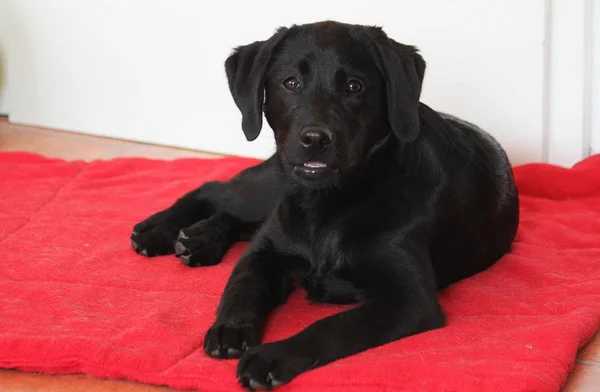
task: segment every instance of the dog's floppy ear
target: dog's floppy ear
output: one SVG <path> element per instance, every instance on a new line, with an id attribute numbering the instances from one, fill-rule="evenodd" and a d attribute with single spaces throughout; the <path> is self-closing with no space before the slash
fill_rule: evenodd
<path id="1" fill-rule="evenodd" d="M 266 75 L 273 51 L 288 29 L 280 27 L 273 36 L 265 41 L 257 41 L 247 45 L 237 47 L 234 51 L 225 61 L 225 69 L 231 94 L 242 115 L 242 128 L 248 141 L 254 141 L 260 133 L 262 126 L 262 108 L 264 97 L 264 88 Z"/>
<path id="2" fill-rule="evenodd" d="M 381 28 L 373 27 L 369 29 L 369 34 L 376 44 L 375 49 L 379 58 L 381 70 L 385 79 L 389 121 L 393 132 L 402 142 L 411 142 L 415 140 L 419 132 L 419 103 L 426 64 L 416 47 L 399 43 L 388 37 Z"/>

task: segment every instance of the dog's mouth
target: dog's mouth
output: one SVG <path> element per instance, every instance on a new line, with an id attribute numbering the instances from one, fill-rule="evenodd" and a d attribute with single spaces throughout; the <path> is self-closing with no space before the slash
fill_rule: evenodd
<path id="1" fill-rule="evenodd" d="M 332 167 L 323 162 L 317 161 L 310 161 L 299 165 L 295 165 L 293 168 L 293 174 L 303 180 L 308 181 L 318 181 L 326 179 L 338 173 L 338 169 Z"/>

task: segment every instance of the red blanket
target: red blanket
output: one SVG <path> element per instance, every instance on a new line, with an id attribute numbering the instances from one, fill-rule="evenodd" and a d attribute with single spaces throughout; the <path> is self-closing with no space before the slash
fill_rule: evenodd
<path id="1" fill-rule="evenodd" d="M 233 158 L 220 160 L 183 159 L 175 161 L 136 159 L 72 163 L 21 153 L 3 153 L 0 162 L 0 367 L 59 373 L 83 372 L 105 378 L 122 378 L 203 391 L 236 391 L 235 360 L 211 360 L 202 350 L 203 335 L 213 321 L 218 300 L 234 263 L 247 243 L 237 244 L 219 266 L 191 269 L 184 266 L 171 256 L 147 259 L 132 252 L 129 237 L 133 224 L 171 203 L 176 197 L 210 179 L 226 179 L 257 160 Z M 490 270 L 448 288 L 439 297 L 449 317 L 448 327 L 377 348 L 301 375 L 282 390 L 324 390 L 492 391 L 557 390 L 568 374 L 578 350 L 600 325 L 600 156 L 594 156 L 569 169 L 538 163 L 515 168 L 522 201 L 522 221 L 513 251 Z M 309 305 L 300 290 L 271 317 L 266 333 L 266 341 L 285 338 L 316 320 L 341 310 L 342 306 Z"/>

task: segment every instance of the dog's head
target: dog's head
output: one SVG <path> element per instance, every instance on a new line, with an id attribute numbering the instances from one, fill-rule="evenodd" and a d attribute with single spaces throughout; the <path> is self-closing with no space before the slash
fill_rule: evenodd
<path id="1" fill-rule="evenodd" d="M 418 105 L 426 63 L 414 47 L 401 44 L 389 38 L 380 28 L 327 21 L 318 23 L 281 28 L 269 39 L 238 47 L 226 60 L 225 67 L 230 89 L 235 102 L 242 114 L 242 128 L 248 140 L 255 140 L 261 131 L 263 110 L 270 126 L 274 131 L 278 154 L 294 178 L 306 185 L 322 186 L 334 183 L 357 166 L 367 156 L 392 136 L 404 144 L 413 141 L 419 133 Z"/>

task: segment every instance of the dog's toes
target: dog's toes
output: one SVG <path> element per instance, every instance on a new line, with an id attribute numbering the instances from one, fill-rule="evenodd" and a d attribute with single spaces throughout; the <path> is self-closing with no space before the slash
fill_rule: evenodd
<path id="1" fill-rule="evenodd" d="M 138 253 L 144 256 L 148 257 L 148 250 L 144 248 L 141 247 L 135 240 L 131 240 L 131 244 L 133 249 Z M 134 234 L 132 235 L 136 235 L 138 234 Z"/>
<path id="2" fill-rule="evenodd" d="M 141 248 L 140 247 L 134 239 L 131 239 L 131 245 L 134 250 L 137 251 Z M 131 235 L 135 236 L 138 234 L 135 232 Z"/>
<path id="3" fill-rule="evenodd" d="M 190 209 L 185 207 L 172 207 L 154 214 L 143 221 L 134 225 L 130 238 L 132 248 L 139 254 L 149 257 L 174 254 L 174 242 L 182 231 L 181 229 L 190 225 L 194 219 Z"/>
<path id="4" fill-rule="evenodd" d="M 246 325 L 242 325 L 238 326 L 221 324 L 220 323 L 212 326 L 206 334 L 204 344 L 204 349 L 207 354 L 214 358 L 229 359 L 238 358 L 249 348 L 259 344 L 260 338 L 260 331 L 256 328 Z"/>
<path id="5" fill-rule="evenodd" d="M 254 390 L 259 389 L 270 389 L 270 387 L 266 385 L 264 385 L 252 379 L 250 379 L 248 383 L 250 388 Z"/>
<path id="6" fill-rule="evenodd" d="M 172 236 L 174 235 L 160 228 L 155 228 L 150 230 L 136 234 L 132 234 L 130 238 L 132 248 L 139 254 L 149 257 L 172 254 L 173 253 Z"/>
<path id="7" fill-rule="evenodd" d="M 180 255 L 182 256 L 178 256 L 179 260 L 185 265 L 190 267 L 194 267 L 199 265 L 194 264 L 193 266 L 191 263 L 190 256 L 192 255 Z"/>
<path id="8" fill-rule="evenodd" d="M 181 256 L 182 255 L 188 251 L 186 247 L 183 243 L 179 241 L 175 241 L 174 247 L 175 253 L 177 256 Z"/>
<path id="9" fill-rule="evenodd" d="M 176 254 L 182 263 L 190 267 L 211 266 L 218 264 L 222 259 L 227 248 L 225 244 L 221 243 L 219 239 L 212 238 L 208 235 L 200 235 L 195 237 L 183 238 L 183 236 L 179 236 L 178 240 L 174 242 L 174 249 Z"/>
<path id="10" fill-rule="evenodd" d="M 298 375 L 311 369 L 318 363 L 318 359 L 312 358 L 305 346 L 297 347 L 285 341 L 280 341 L 254 347 L 245 351 L 238 363 L 237 370 L 238 379 L 242 386 L 248 387 L 252 389 L 270 389 L 288 383 Z"/>
<path id="11" fill-rule="evenodd" d="M 239 358 L 243 352 L 242 349 L 240 349 L 231 347 L 227 349 L 227 353 L 226 353 L 228 358 Z"/>

